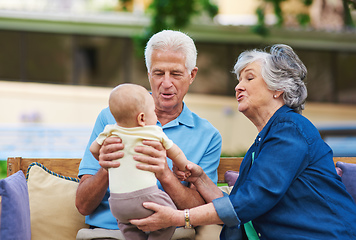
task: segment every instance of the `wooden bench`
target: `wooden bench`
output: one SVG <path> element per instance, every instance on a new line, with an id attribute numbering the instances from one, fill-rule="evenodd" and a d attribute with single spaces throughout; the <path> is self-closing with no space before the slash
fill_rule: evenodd
<path id="1" fill-rule="evenodd" d="M 79 165 L 82 158 L 32 158 L 12 157 L 7 158 L 7 177 L 15 173 L 20 170 L 22 170 L 26 176 L 28 166 L 33 162 L 37 162 L 43 164 L 47 168 L 52 171 L 61 175 L 69 177 L 77 178 Z"/>
<path id="2" fill-rule="evenodd" d="M 14 157 L 10 157 L 7 161 L 7 177 L 21 170 L 26 174 L 27 169 L 29 165 L 33 162 L 37 162 L 42 164 L 50 170 L 64 176 L 76 178 L 77 177 L 79 164 L 81 160 L 80 158 L 30 158 Z M 224 175 L 227 170 L 239 171 L 240 165 L 243 159 L 242 157 L 222 157 L 218 169 L 218 183 L 225 183 Z M 338 162 L 338 161 L 356 164 L 356 157 L 334 157 L 334 163 Z"/>

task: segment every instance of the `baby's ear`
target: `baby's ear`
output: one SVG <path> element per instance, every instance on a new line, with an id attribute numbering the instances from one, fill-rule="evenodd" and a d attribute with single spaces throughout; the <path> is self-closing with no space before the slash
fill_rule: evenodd
<path id="1" fill-rule="evenodd" d="M 145 115 L 142 111 L 141 113 L 139 113 L 137 117 L 137 121 L 138 125 L 143 127 L 143 126 L 147 125 L 145 123 Z"/>

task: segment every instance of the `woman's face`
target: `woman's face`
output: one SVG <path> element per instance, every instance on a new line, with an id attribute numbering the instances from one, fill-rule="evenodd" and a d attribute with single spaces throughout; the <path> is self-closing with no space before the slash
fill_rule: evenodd
<path id="1" fill-rule="evenodd" d="M 252 116 L 262 111 L 259 110 L 265 111 L 270 105 L 273 99 L 273 92 L 267 88 L 267 85 L 263 79 L 261 73 L 261 66 L 259 62 L 252 62 L 245 67 L 240 73 L 239 83 L 235 88 L 236 94 L 236 98 L 238 102 L 238 110 L 246 115 Z"/>

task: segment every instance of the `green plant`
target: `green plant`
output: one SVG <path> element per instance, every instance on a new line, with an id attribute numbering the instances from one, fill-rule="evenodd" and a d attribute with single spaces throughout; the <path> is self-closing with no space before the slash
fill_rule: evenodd
<path id="1" fill-rule="evenodd" d="M 0 160 L 0 179 L 6 178 L 7 174 L 7 162 L 4 160 Z"/>
<path id="2" fill-rule="evenodd" d="M 355 10 L 356 8 L 356 0 L 343 0 L 344 16 L 344 23 L 345 27 L 350 28 L 356 27 L 355 26 L 355 25 L 352 18 L 351 13 L 351 9 Z"/>
<path id="3" fill-rule="evenodd" d="M 288 0 L 263 0 L 261 5 L 256 9 L 256 13 L 258 20 L 256 24 L 252 27 L 252 31 L 259 35 L 263 36 L 267 36 L 269 33 L 269 31 L 265 24 L 264 18 L 266 5 L 268 4 L 272 4 L 274 11 L 274 13 L 277 19 L 275 26 L 282 27 L 284 22 L 284 18 L 281 6 L 281 3 Z M 342 0 L 343 4 L 344 13 L 343 14 L 344 24 L 344 28 L 354 28 L 355 26 L 354 22 L 352 18 L 351 11 L 356 9 L 356 0 Z M 301 13 L 296 16 L 300 26 L 306 27 L 310 22 L 310 18 L 309 14 Z M 308 7 L 312 5 L 313 0 L 301 0 L 304 5 Z"/>
<path id="4" fill-rule="evenodd" d="M 209 0 L 191 0 L 187 1 L 167 0 L 153 0 L 147 10 L 147 14 L 150 15 L 151 19 L 150 25 L 145 29 L 143 34 L 134 37 L 134 41 L 136 45 L 136 52 L 141 55 L 143 54 L 143 50 L 146 43 L 151 36 L 156 33 L 162 30 L 167 29 L 175 30 L 182 29 L 189 25 L 193 17 L 200 14 L 207 13 L 212 19 L 218 12 L 218 6 L 214 4 Z M 133 0 L 118 0 L 125 6 L 131 2 Z"/>
<path id="5" fill-rule="evenodd" d="M 243 152 L 229 153 L 221 153 L 220 157 L 244 157 L 246 153 L 244 150 Z"/>
<path id="6" fill-rule="evenodd" d="M 258 7 L 256 10 L 257 20 L 257 24 L 253 26 L 252 27 L 252 31 L 257 34 L 263 36 L 269 35 L 268 34 L 268 29 L 265 24 L 265 17 L 264 8 L 262 7 Z"/>

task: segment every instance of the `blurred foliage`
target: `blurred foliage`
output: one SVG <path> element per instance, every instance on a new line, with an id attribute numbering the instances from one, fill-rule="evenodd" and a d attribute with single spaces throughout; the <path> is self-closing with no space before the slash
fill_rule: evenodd
<path id="1" fill-rule="evenodd" d="M 222 152 L 220 156 L 221 157 L 244 157 L 246 155 L 246 151 L 241 151 L 243 152 L 230 153 L 226 153 Z"/>
<path id="2" fill-rule="evenodd" d="M 6 178 L 7 174 L 7 161 L 5 160 L 0 160 L 0 179 Z"/>
<path id="3" fill-rule="evenodd" d="M 297 19 L 300 25 L 304 27 L 306 27 L 310 22 L 310 16 L 307 14 L 302 13 L 297 15 Z"/>
<path id="4" fill-rule="evenodd" d="M 276 24 L 279 28 L 280 27 L 283 25 L 284 19 L 282 12 L 281 5 L 282 1 L 283 2 L 287 0 L 265 0 L 263 1 L 270 2 L 273 6 L 275 15 L 276 15 L 277 20 Z"/>
<path id="5" fill-rule="evenodd" d="M 307 6 L 311 6 L 311 5 L 313 1 L 311 0 L 303 0 L 304 5 Z"/>
<path id="6" fill-rule="evenodd" d="M 356 8 L 356 0 L 343 0 L 344 14 L 344 26 L 347 28 L 351 28 L 355 27 L 355 25 L 352 18 L 351 13 L 352 8 L 354 11 Z"/>
<path id="7" fill-rule="evenodd" d="M 209 0 L 191 0 L 187 1 L 167 0 L 153 0 L 147 10 L 147 14 L 151 15 L 151 21 L 149 27 L 145 31 L 143 35 L 137 36 L 133 39 L 136 44 L 136 54 L 142 55 L 146 43 L 152 35 L 162 30 L 166 29 L 175 30 L 179 30 L 184 28 L 189 25 L 191 21 L 194 16 L 201 15 L 205 13 L 212 18 L 218 13 L 218 6 L 214 4 Z M 118 0 L 124 6 L 132 4 L 132 0 Z"/>
<path id="8" fill-rule="evenodd" d="M 191 23 L 193 17 L 199 15 L 206 14 L 212 18 L 218 13 L 218 6 L 211 2 L 211 0 L 193 0 L 187 1 L 165 0 L 153 0 L 146 10 L 147 14 L 151 16 L 151 21 L 149 26 L 145 30 L 143 34 L 134 38 L 137 54 L 142 56 L 144 47 L 149 38 L 154 34 L 164 29 L 178 30 L 182 29 Z M 265 22 L 265 11 L 268 6 L 272 6 L 276 20 L 275 27 L 283 27 L 284 21 L 284 15 L 281 4 L 289 0 L 261 0 L 261 4 L 256 10 L 257 21 L 256 25 L 252 26 L 252 31 L 257 34 L 263 36 L 267 36 L 269 33 L 269 29 Z M 338 0 L 343 2 L 344 13 L 343 17 L 344 21 L 344 28 L 347 29 L 356 27 L 352 18 L 351 11 L 356 9 L 356 0 Z M 308 27 L 310 23 L 311 19 L 308 13 L 303 13 L 296 14 L 296 19 L 301 27 Z M 132 9 L 133 0 L 118 0 L 124 10 Z M 313 4 L 313 0 L 300 0 L 304 6 L 309 7 Z"/>
<path id="9" fill-rule="evenodd" d="M 132 0 L 119 0 L 119 2 L 120 2 L 122 6 L 122 10 L 124 11 L 128 11 L 129 10 L 129 6 L 133 5 L 132 4 Z"/>
<path id="10" fill-rule="evenodd" d="M 268 35 L 268 29 L 265 24 L 265 17 L 264 8 L 260 7 L 256 9 L 257 20 L 257 24 L 253 26 L 252 27 L 252 31 L 258 34 L 259 35 L 264 36 Z"/>
<path id="11" fill-rule="evenodd" d="M 275 26 L 279 27 L 283 27 L 284 19 L 283 14 L 281 6 L 282 2 L 286 1 L 288 0 L 262 0 L 261 4 L 256 10 L 256 14 L 258 19 L 257 24 L 252 27 L 252 31 L 262 36 L 266 36 L 270 33 L 264 21 L 265 9 L 268 4 L 272 4 L 277 21 Z M 356 27 L 352 18 L 351 11 L 356 9 L 356 0 L 339 0 L 343 2 L 344 14 L 343 19 L 344 17 L 344 29 L 353 28 Z M 310 21 L 310 16 L 305 13 L 301 13 L 296 16 L 298 22 L 300 26 L 305 27 L 309 25 Z M 304 5 L 308 7 L 312 5 L 313 0 L 300 0 Z"/>

